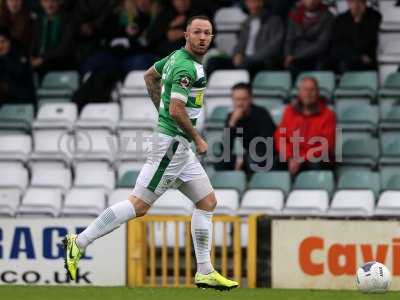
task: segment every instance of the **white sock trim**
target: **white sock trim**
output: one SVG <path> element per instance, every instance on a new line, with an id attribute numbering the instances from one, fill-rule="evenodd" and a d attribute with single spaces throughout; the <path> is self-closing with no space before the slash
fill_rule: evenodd
<path id="1" fill-rule="evenodd" d="M 211 252 L 212 234 L 212 217 L 214 213 L 198 209 L 194 209 L 192 217 L 192 222 L 191 226 L 192 236 L 198 267 L 202 269 L 200 273 L 204 273 L 206 271 L 209 273 L 212 271 L 210 252 Z M 200 265 L 205 266 L 205 271 L 203 269 Z M 209 268 L 211 271 L 208 272 Z"/>

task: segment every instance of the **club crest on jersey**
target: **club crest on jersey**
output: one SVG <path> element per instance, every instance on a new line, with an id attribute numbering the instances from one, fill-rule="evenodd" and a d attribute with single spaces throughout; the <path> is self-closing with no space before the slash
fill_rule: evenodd
<path id="1" fill-rule="evenodd" d="M 190 79 L 186 76 L 182 76 L 184 77 L 181 77 L 180 81 L 180 85 L 184 88 L 188 88 L 190 84 Z"/>

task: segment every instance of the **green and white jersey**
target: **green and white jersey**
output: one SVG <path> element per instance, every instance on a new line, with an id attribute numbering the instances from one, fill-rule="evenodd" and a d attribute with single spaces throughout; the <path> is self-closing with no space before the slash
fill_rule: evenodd
<path id="1" fill-rule="evenodd" d="M 191 140 L 170 115 L 169 108 L 171 97 L 186 102 L 186 111 L 194 127 L 200 114 L 203 103 L 203 97 L 207 82 L 202 64 L 190 53 L 184 48 L 173 52 L 168 56 L 156 62 L 154 65 L 155 70 L 161 75 L 161 99 L 158 122 L 158 131 L 173 137 L 179 135 Z"/>

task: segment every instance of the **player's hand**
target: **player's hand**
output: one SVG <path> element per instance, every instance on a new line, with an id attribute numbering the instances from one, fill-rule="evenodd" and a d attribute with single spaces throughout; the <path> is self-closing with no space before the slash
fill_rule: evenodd
<path id="1" fill-rule="evenodd" d="M 208 145 L 204 139 L 200 137 L 199 139 L 195 141 L 196 150 L 199 155 L 203 155 L 206 154 L 208 147 Z"/>

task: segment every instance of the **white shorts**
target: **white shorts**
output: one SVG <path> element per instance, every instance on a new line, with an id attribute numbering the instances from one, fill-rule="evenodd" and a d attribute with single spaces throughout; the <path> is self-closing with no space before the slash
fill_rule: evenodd
<path id="1" fill-rule="evenodd" d="M 179 136 L 173 137 L 158 132 L 154 132 L 151 139 L 151 142 L 147 150 L 147 160 L 140 173 L 137 179 L 133 195 L 150 205 L 169 188 L 177 188 L 187 196 L 195 203 L 209 194 L 213 191 L 211 184 L 204 169 L 190 147 L 190 143 L 184 138 Z"/>

